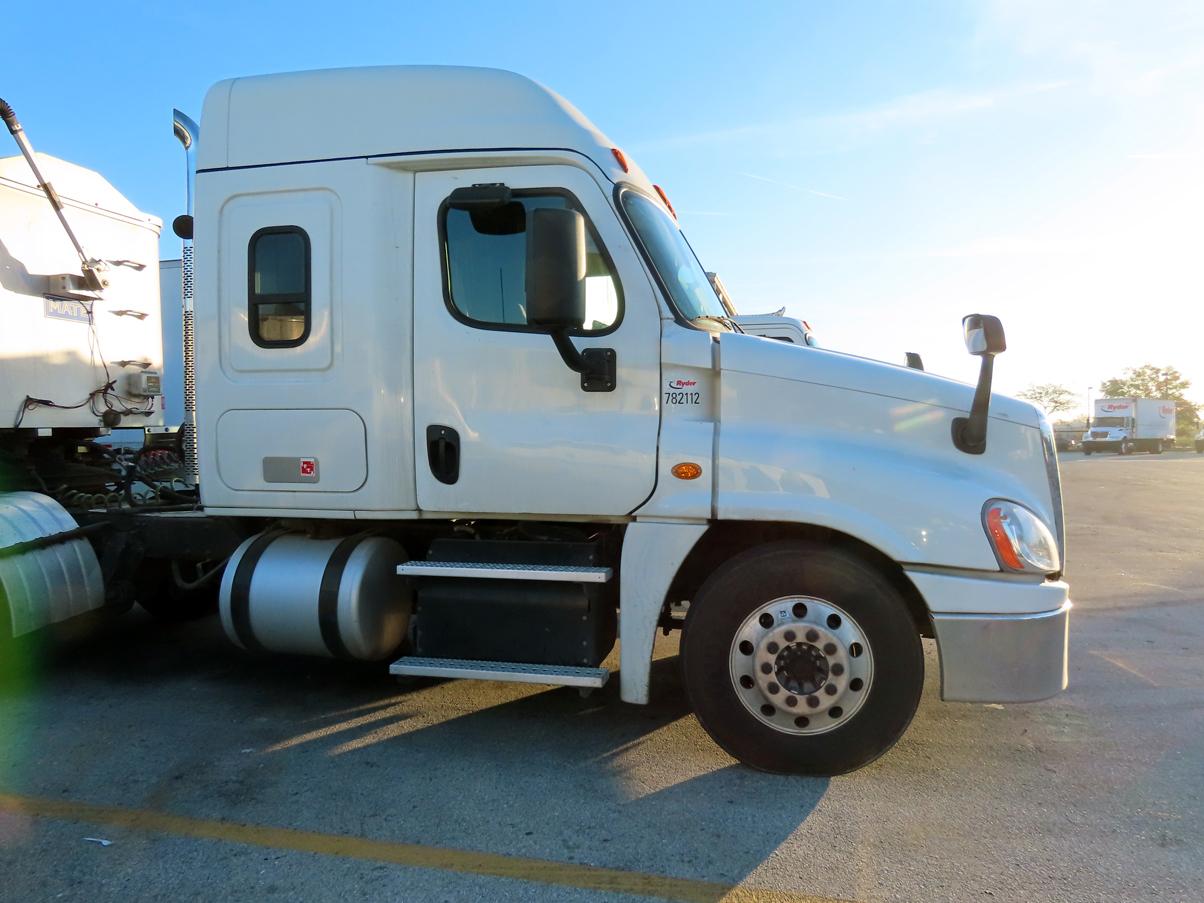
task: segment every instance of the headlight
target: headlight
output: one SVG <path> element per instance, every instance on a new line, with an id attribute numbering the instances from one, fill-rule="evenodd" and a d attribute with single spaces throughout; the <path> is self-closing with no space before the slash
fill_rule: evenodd
<path id="1" fill-rule="evenodd" d="M 1029 573 L 1056 574 L 1061 568 L 1057 543 L 1047 526 L 1030 510 L 1016 503 L 993 498 L 984 506 L 982 517 L 985 530 L 1000 565 L 1004 570 Z"/>

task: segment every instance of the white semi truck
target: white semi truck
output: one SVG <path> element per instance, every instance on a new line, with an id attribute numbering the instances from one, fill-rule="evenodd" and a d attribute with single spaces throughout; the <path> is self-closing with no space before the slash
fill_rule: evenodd
<path id="1" fill-rule="evenodd" d="M 798 345 L 815 346 L 817 342 L 808 322 L 799 319 L 785 316 L 785 308 L 766 314 L 739 314 L 721 278 L 714 271 L 708 271 L 706 275 L 728 317 L 741 332 Z"/>
<path id="2" fill-rule="evenodd" d="M 1086 456 L 1096 452 L 1111 451 L 1124 455 L 1143 451 L 1158 455 L 1174 446 L 1176 434 L 1176 401 L 1167 399 L 1125 398 L 1099 398 L 1094 401 L 1092 419 L 1082 437 L 1082 451 Z"/>
<path id="3" fill-rule="evenodd" d="M 655 633 L 679 629 L 683 683 L 702 727 L 735 758 L 767 771 L 827 775 L 860 767 L 890 749 L 913 718 L 924 681 L 923 637 L 936 637 L 945 700 L 1017 702 L 1047 698 L 1066 686 L 1068 615 L 1061 491 L 1051 426 L 1033 405 L 990 393 L 993 358 L 1006 347 L 998 319 L 980 314 L 965 318 L 966 347 L 983 362 L 977 387 L 849 355 L 764 340 L 735 331 L 659 190 L 619 148 L 558 95 L 515 73 L 473 68 L 382 67 L 224 80 L 207 93 L 200 129 L 177 116 L 177 133 L 196 156 L 195 215 L 176 218 L 187 263 L 195 251 L 195 433 L 200 496 L 189 504 L 183 490 L 133 506 L 75 507 L 49 499 L 31 459 L 27 483 L 0 502 L 0 524 L 33 498 L 58 520 L 0 545 L 0 584 L 12 600 L 14 567 L 47 568 L 69 548 L 104 578 L 106 608 L 154 598 L 167 585 L 180 603 L 220 578 L 220 618 L 231 640 L 246 650 L 382 661 L 391 673 L 600 687 L 617 637 L 621 700 L 647 703 Z M 52 609 L 65 589 L 51 584 L 22 605 Z M 121 484 L 155 476 L 115 467 Z M 96 290 L 93 311 L 123 303 Z M 89 448 L 75 436 L 60 454 Z"/>

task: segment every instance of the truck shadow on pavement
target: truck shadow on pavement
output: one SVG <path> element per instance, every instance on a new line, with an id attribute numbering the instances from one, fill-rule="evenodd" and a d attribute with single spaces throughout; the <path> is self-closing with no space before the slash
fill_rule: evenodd
<path id="1" fill-rule="evenodd" d="M 79 694 L 108 697 L 106 717 L 143 739 L 142 761 L 125 767 L 144 770 L 145 781 L 126 804 L 218 818 L 678 876 L 735 884 L 760 867 L 815 809 L 827 790 L 828 780 L 766 775 L 736 764 L 713 743 L 689 713 L 672 645 L 660 648 L 653 666 L 653 703 L 644 707 L 621 703 L 617 679 L 587 699 L 572 689 L 419 679 L 399 684 L 381 674 L 381 668 L 286 657 L 250 657 L 229 645 L 215 619 L 191 625 L 161 625 L 135 615 L 51 655 L 38 696 L 53 703 L 34 742 L 50 742 L 58 697 Z M 74 727 L 84 748 L 104 724 Z M 87 799 L 97 789 L 72 786 L 71 793 Z"/>

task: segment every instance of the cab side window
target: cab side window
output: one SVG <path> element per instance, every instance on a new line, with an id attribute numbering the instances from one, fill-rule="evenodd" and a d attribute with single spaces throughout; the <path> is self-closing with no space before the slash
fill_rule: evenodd
<path id="1" fill-rule="evenodd" d="M 249 240 L 248 261 L 248 321 L 251 338 L 257 345 L 267 348 L 283 348 L 300 346 L 308 338 L 311 325 L 311 253 L 309 235 L 298 226 L 275 226 L 257 230 Z"/>
<path id="2" fill-rule="evenodd" d="M 446 301 L 453 314 L 465 323 L 484 328 L 530 331 L 537 329 L 527 324 L 525 288 L 526 225 L 533 210 L 541 208 L 573 209 L 586 215 L 575 199 L 562 191 L 514 191 L 510 202 L 494 209 L 470 212 L 443 205 L 440 214 Z M 586 314 L 583 334 L 608 332 L 618 324 L 622 313 L 622 292 L 611 260 L 586 216 Z"/>

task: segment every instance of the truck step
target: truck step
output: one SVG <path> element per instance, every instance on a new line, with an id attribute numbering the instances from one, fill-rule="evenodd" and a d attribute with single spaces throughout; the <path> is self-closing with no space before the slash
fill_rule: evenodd
<path id="1" fill-rule="evenodd" d="M 606 583 L 611 579 L 612 569 L 608 567 L 598 567 L 475 562 L 412 561 L 397 566 L 397 574 L 405 576 L 541 581 L 584 583 Z"/>
<path id="2" fill-rule="evenodd" d="M 390 666 L 390 674 L 404 676 L 423 676 L 542 684 L 596 688 L 604 686 L 609 677 L 609 671 L 603 668 L 434 658 L 407 656 L 399 659 Z"/>

